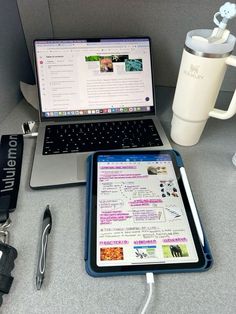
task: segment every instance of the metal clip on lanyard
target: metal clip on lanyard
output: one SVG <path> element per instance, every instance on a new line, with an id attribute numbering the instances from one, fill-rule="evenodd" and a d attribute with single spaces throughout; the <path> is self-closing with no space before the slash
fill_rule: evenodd
<path id="1" fill-rule="evenodd" d="M 8 229 L 11 224 L 11 221 L 9 217 L 4 223 L 0 224 L 0 241 L 5 244 L 8 244 L 9 242 L 9 233 Z"/>
<path id="2" fill-rule="evenodd" d="M 2 303 L 2 298 L 3 294 L 8 294 L 10 290 L 13 281 L 13 277 L 11 275 L 11 271 L 13 270 L 14 266 L 14 261 L 17 257 L 17 253 L 16 249 L 8 244 L 9 238 L 9 233 L 8 229 L 12 221 L 8 218 L 5 222 L 0 225 L 0 307 Z"/>

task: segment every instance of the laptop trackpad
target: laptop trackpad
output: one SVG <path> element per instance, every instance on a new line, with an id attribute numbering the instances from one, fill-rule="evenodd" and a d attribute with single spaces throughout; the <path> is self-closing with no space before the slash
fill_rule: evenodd
<path id="1" fill-rule="evenodd" d="M 43 156 L 35 156 L 34 166 L 32 170 L 30 185 L 32 188 L 36 188 L 62 185 L 84 183 L 86 182 L 86 161 L 88 154 L 79 153 L 81 154 L 62 154 Z M 40 160 L 37 161 L 38 157 Z"/>

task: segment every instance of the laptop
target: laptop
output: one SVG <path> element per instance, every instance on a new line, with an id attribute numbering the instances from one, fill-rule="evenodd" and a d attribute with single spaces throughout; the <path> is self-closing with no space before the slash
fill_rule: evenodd
<path id="1" fill-rule="evenodd" d="M 36 73 L 40 107 L 40 121 L 30 181 L 31 188 L 55 187 L 82 183 L 86 183 L 86 160 L 89 154 L 94 151 L 125 149 L 138 150 L 171 149 L 171 146 L 156 116 L 154 89 L 152 69 L 150 38 L 146 37 L 138 38 L 116 38 L 92 39 L 34 40 L 34 46 Z"/>

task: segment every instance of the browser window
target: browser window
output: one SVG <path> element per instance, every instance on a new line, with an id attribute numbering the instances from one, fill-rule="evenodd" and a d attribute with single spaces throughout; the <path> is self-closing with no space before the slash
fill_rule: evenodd
<path id="1" fill-rule="evenodd" d="M 82 40 L 40 41 L 35 41 L 36 60 L 36 64 L 38 75 L 38 80 L 42 110 L 44 116 L 62 116 L 73 115 L 108 114 L 142 111 L 150 111 L 154 104 L 153 96 L 150 51 L 150 44 L 148 39 L 124 39 L 119 40 L 115 39 L 110 39 L 105 40 L 90 42 Z"/>

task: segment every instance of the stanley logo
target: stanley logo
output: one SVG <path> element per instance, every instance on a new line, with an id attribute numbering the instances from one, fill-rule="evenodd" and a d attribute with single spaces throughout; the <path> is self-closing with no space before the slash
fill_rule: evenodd
<path id="1" fill-rule="evenodd" d="M 199 79 L 199 80 L 204 78 L 204 76 L 199 73 L 199 71 L 200 65 L 191 64 L 188 70 L 185 70 L 183 71 L 185 75 L 186 75 L 195 79 Z"/>

